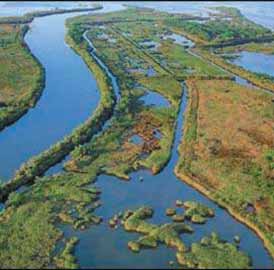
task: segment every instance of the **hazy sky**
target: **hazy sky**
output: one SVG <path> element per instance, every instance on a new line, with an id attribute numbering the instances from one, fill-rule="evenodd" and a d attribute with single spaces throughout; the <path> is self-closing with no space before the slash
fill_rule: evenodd
<path id="1" fill-rule="evenodd" d="M 273 17 L 274 11 L 274 2 L 266 2 L 262 1 L 252 2 L 248 2 L 244 1 L 240 2 L 223 2 L 219 1 L 213 2 L 209 1 L 193 2 L 159 2 L 155 1 L 147 2 L 136 1 L 124 2 L 91 1 L 81 2 L 31 2 L 27 1 L 23 2 L 10 2 L 0 1 L 0 16 L 22 15 L 23 14 L 30 11 L 59 7 L 62 8 L 69 8 L 74 7 L 85 4 L 88 5 L 94 3 L 102 3 L 107 10 L 117 9 L 122 8 L 122 3 L 127 4 L 133 4 L 138 6 L 142 6 L 151 7 L 170 12 L 175 13 L 175 12 L 200 14 L 206 15 L 209 7 L 225 5 L 226 6 L 233 6 L 237 7 L 241 10 L 243 14 L 254 21 L 270 28 L 274 30 L 274 21 Z"/>

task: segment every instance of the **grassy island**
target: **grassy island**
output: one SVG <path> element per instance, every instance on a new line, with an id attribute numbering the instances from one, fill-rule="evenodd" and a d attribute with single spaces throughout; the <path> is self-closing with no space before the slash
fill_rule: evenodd
<path id="1" fill-rule="evenodd" d="M 65 238 L 61 229 L 65 224 L 76 230 L 84 230 L 92 225 L 101 224 L 102 218 L 95 215 L 94 210 L 100 206 L 100 191 L 93 185 L 100 174 L 114 175 L 122 179 L 129 180 L 131 172 L 143 168 L 151 170 L 155 174 L 163 170 L 170 157 L 183 89 L 182 82 L 186 82 L 189 98 L 185 121 L 183 140 L 179 148 L 180 158 L 175 170 L 177 176 L 227 209 L 238 219 L 254 229 L 263 240 L 274 257 L 273 183 L 274 153 L 273 121 L 274 117 L 273 96 L 259 89 L 252 90 L 233 81 L 233 76 L 228 71 L 235 73 L 236 66 L 228 67 L 226 61 L 214 66 L 219 58 L 214 52 L 220 46 L 232 46 L 244 38 L 244 44 L 262 38 L 271 39 L 271 32 L 249 21 L 234 9 L 220 9 L 221 15 L 217 15 L 213 21 L 202 18 L 180 14 L 172 15 L 147 9 L 130 8 L 124 11 L 74 17 L 67 21 L 68 32 L 67 42 L 84 60 L 96 77 L 101 94 L 100 104 L 92 116 L 69 135 L 46 151 L 26 162 L 16 173 L 14 178 L 0 188 L 1 200 L 7 199 L 4 210 L 0 211 L 0 259 L 2 268 L 78 268 L 77 261 L 73 254 L 74 248 L 78 241 L 75 237 Z M 193 232 L 194 223 L 202 225 L 215 215 L 214 210 L 195 201 L 176 200 L 176 206 L 184 208 L 182 214 L 171 208 L 166 209 L 166 215 L 172 219 L 169 224 L 153 224 L 147 221 L 153 214 L 153 209 L 146 207 L 125 211 L 120 218 L 126 232 L 142 233 L 141 237 L 128 243 L 128 247 L 135 252 L 141 252 L 141 248 L 156 248 L 160 243 L 175 249 L 179 266 L 202 268 L 231 268 L 236 267 L 249 268 L 251 264 L 249 257 L 238 249 L 236 245 L 223 241 L 214 233 L 187 247 L 181 238 L 181 234 Z M 65 164 L 63 172 L 50 176 L 43 176 L 48 169 L 65 158 L 69 153 L 71 158 Z M 270 89 L 270 81 L 263 82 L 261 78 L 252 77 L 249 81 Z M 108 76 L 100 61 L 108 68 L 113 77 Z M 117 93 L 111 78 L 115 78 L 119 88 Z M 108 224 L 115 227 L 117 220 L 116 216 Z M 199 26 L 192 20 L 202 20 Z M 9 90 L 3 99 L 9 100 Z M 15 30 L 18 26 L 8 26 Z"/>
<path id="2" fill-rule="evenodd" d="M 158 225 L 147 222 L 146 219 L 152 218 L 153 210 L 149 207 L 142 207 L 134 211 L 127 210 L 123 215 L 122 222 L 125 230 L 129 232 L 135 232 L 145 235 L 134 241 L 130 241 L 128 244 L 129 249 L 134 252 L 140 252 L 142 248 L 156 248 L 160 244 L 164 244 L 168 247 L 176 250 L 176 255 L 179 265 L 189 268 L 202 269 L 208 268 L 221 269 L 232 269 L 240 267 L 242 269 L 249 269 L 251 265 L 250 258 L 244 253 L 238 250 L 238 249 L 235 245 L 222 240 L 219 237 L 216 233 L 203 237 L 199 243 L 193 243 L 190 248 L 187 248 L 180 236 L 182 234 L 191 233 L 195 233 L 191 226 L 184 223 L 170 223 Z M 185 202 L 186 206 L 194 206 L 197 202 Z M 200 204 L 198 209 L 204 208 L 206 207 Z"/>

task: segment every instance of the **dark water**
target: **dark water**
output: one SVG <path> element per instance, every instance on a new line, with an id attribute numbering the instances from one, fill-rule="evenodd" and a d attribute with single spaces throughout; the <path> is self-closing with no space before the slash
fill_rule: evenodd
<path id="1" fill-rule="evenodd" d="M 72 230 L 68 227 L 63 228 L 67 237 L 75 234 L 81 240 L 76 247 L 76 256 L 81 267 L 104 268 L 175 268 L 169 266 L 168 262 L 171 260 L 176 261 L 175 255 L 175 251 L 162 245 L 155 249 L 146 249 L 137 254 L 130 251 L 127 246 L 128 241 L 135 239 L 141 235 L 134 233 L 126 233 L 121 226 L 116 230 L 109 227 L 108 221 L 112 216 L 120 211 L 137 208 L 143 205 L 151 206 L 156 211 L 151 221 L 158 224 L 162 223 L 171 222 L 171 219 L 164 214 L 167 207 L 175 207 L 175 203 L 176 199 L 199 201 L 215 209 L 216 217 L 209 220 L 206 225 L 192 225 L 196 232 L 191 235 L 182 235 L 182 240 L 189 246 L 191 242 L 200 240 L 201 237 L 214 231 L 220 234 L 221 237 L 232 242 L 234 235 L 239 235 L 241 238 L 240 248 L 252 256 L 253 262 L 255 267 L 268 267 L 273 266 L 273 262 L 264 248 L 262 243 L 254 233 L 231 217 L 228 213 L 220 208 L 196 191 L 185 184 L 174 175 L 173 170 L 178 160 L 177 148 L 180 142 L 182 135 L 182 129 L 184 121 L 183 115 L 187 102 L 186 94 L 184 94 L 179 115 L 172 155 L 171 159 L 163 171 L 157 175 L 151 175 L 150 172 L 141 170 L 131 174 L 131 181 L 124 181 L 112 176 L 102 175 L 98 177 L 96 185 L 102 191 L 101 198 L 102 206 L 95 211 L 97 215 L 104 217 L 104 223 L 98 226 L 94 226 L 84 231 L 76 231 Z M 182 209 L 178 209 L 178 212 L 182 211 Z M 142 177 L 143 181 L 139 181 Z"/>
<path id="2" fill-rule="evenodd" d="M 231 62 L 248 70 L 254 72 L 263 73 L 267 74 L 271 76 L 274 76 L 274 55 L 270 55 L 261 53 L 253 52 L 243 51 L 236 54 L 239 56 L 230 61 Z"/>
<path id="3" fill-rule="evenodd" d="M 3 130 L 0 134 L 0 177 L 6 180 L 11 177 L 21 164 L 34 155 L 38 154 L 63 138 L 65 135 L 70 134 L 73 129 L 82 123 L 90 116 L 97 106 L 100 96 L 95 79 L 83 61 L 64 41 L 66 31 L 64 23 L 67 18 L 78 15 L 74 14 L 53 15 L 41 18 L 36 18 L 31 25 L 31 29 L 27 34 L 25 39 L 34 55 L 40 60 L 46 71 L 46 85 L 41 98 L 35 107 L 14 124 Z"/>

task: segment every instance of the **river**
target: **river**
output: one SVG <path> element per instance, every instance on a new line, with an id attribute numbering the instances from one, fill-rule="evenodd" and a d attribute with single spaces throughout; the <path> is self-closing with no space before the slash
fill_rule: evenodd
<path id="1" fill-rule="evenodd" d="M 177 148 L 183 135 L 182 130 L 184 122 L 183 114 L 187 103 L 187 91 L 184 91 L 177 122 L 177 126 L 171 159 L 162 172 L 157 175 L 153 175 L 148 171 L 141 170 L 131 174 L 131 181 L 126 182 L 112 176 L 102 175 L 98 177 L 96 185 L 102 190 L 101 198 L 102 206 L 96 210 L 96 214 L 103 216 L 105 222 L 98 226 L 92 226 L 84 231 L 75 231 L 67 226 L 63 227 L 66 236 L 75 235 L 79 237 L 80 241 L 76 248 L 76 256 L 81 267 L 112 268 L 167 268 L 170 260 L 175 261 L 175 252 L 162 245 L 154 250 L 144 249 L 138 254 L 133 253 L 127 249 L 127 241 L 137 238 L 138 234 L 132 233 L 126 233 L 120 226 L 116 231 L 108 227 L 107 220 L 121 210 L 147 205 L 153 207 L 155 212 L 152 222 L 161 223 L 172 221 L 165 214 L 165 208 L 174 207 L 176 199 L 199 201 L 215 209 L 216 217 L 208 221 L 206 225 L 192 225 L 195 230 L 195 234 L 182 236 L 183 241 L 188 245 L 192 242 L 198 240 L 204 235 L 215 231 L 224 239 L 232 241 L 235 234 L 241 237 L 240 248 L 252 257 L 254 268 L 264 268 L 273 266 L 273 261 L 263 246 L 262 242 L 250 229 L 233 219 L 229 214 L 195 190 L 184 183 L 175 176 L 173 171 L 178 159 Z M 36 18 L 31 25 L 31 29 L 26 36 L 26 41 L 34 55 L 39 59 L 46 70 L 46 86 L 42 96 L 37 105 L 18 121 L 0 133 L 0 167 L 1 177 L 10 178 L 19 165 L 32 156 L 39 153 L 71 132 L 73 128 L 83 122 L 90 115 L 96 107 L 100 97 L 95 78 L 88 69 L 82 59 L 69 48 L 64 41 L 65 33 L 64 23 L 66 19 L 77 14 L 65 14 Z M 109 73 L 113 83 L 115 78 Z M 143 182 L 139 181 L 140 176 L 144 178 Z M 104 63 L 99 63 L 105 68 Z"/>
<path id="2" fill-rule="evenodd" d="M 39 60 L 45 68 L 46 76 L 46 84 L 42 96 L 34 108 L 30 110 L 14 124 L 4 129 L 0 134 L 0 177 L 6 180 L 12 176 L 22 163 L 26 161 L 31 157 L 47 149 L 53 144 L 60 140 L 66 135 L 70 134 L 73 129 L 82 123 L 90 116 L 97 106 L 100 97 L 95 78 L 86 66 L 84 62 L 64 41 L 66 31 L 64 22 L 67 18 L 75 16 L 77 14 L 65 14 L 61 15 L 54 15 L 41 18 L 36 18 L 31 25 L 31 29 L 26 35 L 25 40 L 32 52 Z"/>
<path id="3" fill-rule="evenodd" d="M 213 231 L 217 232 L 222 238 L 232 242 L 234 235 L 239 235 L 241 239 L 240 248 L 248 253 L 252 258 L 254 268 L 261 267 L 267 268 L 273 265 L 273 261 L 265 249 L 262 242 L 253 232 L 230 216 L 226 211 L 222 209 L 195 190 L 184 183 L 176 177 L 173 170 L 178 160 L 178 154 L 177 149 L 183 135 L 182 129 L 184 122 L 183 114 L 187 104 L 187 88 L 184 92 L 178 116 L 177 125 L 171 158 L 168 164 L 163 171 L 156 175 L 152 175 L 149 171 L 142 170 L 132 173 L 130 181 L 123 181 L 114 176 L 102 175 L 98 177 L 96 186 L 102 191 L 101 198 L 102 206 L 95 211 L 96 214 L 104 218 L 104 223 L 99 226 L 92 226 L 88 229 L 84 231 L 76 231 L 67 226 L 63 227 L 66 237 L 76 235 L 80 240 L 75 253 L 78 261 L 81 267 L 102 268 L 174 268 L 168 265 L 169 260 L 176 261 L 175 252 L 170 249 L 161 246 L 154 250 L 144 249 L 138 255 L 128 250 L 127 242 L 139 236 L 135 233 L 127 233 L 120 227 L 116 230 L 109 227 L 108 221 L 114 214 L 127 209 L 134 209 L 144 205 L 153 207 L 155 213 L 151 221 L 160 224 L 172 221 L 164 214 L 167 207 L 175 207 L 175 199 L 192 200 L 198 201 L 211 207 L 215 210 L 216 217 L 208 221 L 207 225 L 191 225 L 195 228 L 195 233 L 191 235 L 183 235 L 182 239 L 188 246 L 194 241 L 200 240 L 205 234 L 209 234 Z M 105 64 L 101 61 L 102 68 L 105 68 Z M 114 80 L 113 76 L 110 74 L 112 81 Z M 144 178 L 142 182 L 138 179 Z"/>

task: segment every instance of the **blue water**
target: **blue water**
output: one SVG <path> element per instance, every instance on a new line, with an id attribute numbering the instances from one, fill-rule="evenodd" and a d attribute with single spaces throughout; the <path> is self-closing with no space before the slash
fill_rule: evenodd
<path id="1" fill-rule="evenodd" d="M 137 254 L 130 251 L 127 246 L 128 241 L 135 239 L 142 235 L 135 233 L 126 233 L 121 226 L 116 230 L 109 227 L 108 220 L 119 212 L 128 209 L 134 209 L 144 205 L 153 207 L 155 213 L 151 221 L 158 224 L 171 222 L 171 219 L 164 214 L 167 207 L 176 207 L 174 202 L 178 199 L 185 200 L 195 200 L 214 208 L 216 216 L 208 221 L 207 225 L 192 225 L 195 230 L 194 234 L 183 234 L 182 239 L 188 246 L 194 241 L 200 240 L 205 234 L 209 234 L 213 231 L 217 232 L 222 238 L 232 242 L 235 235 L 239 235 L 241 238 L 240 248 L 252 256 L 254 267 L 262 267 L 266 268 L 274 265 L 272 260 L 264 248 L 262 242 L 254 233 L 245 226 L 239 223 L 234 219 L 225 211 L 177 178 L 173 171 L 178 159 L 178 154 L 177 149 L 182 137 L 182 129 L 184 121 L 183 115 L 187 102 L 186 91 L 183 97 L 179 114 L 174 144 L 170 161 L 163 171 L 157 175 L 152 175 L 149 171 L 143 170 L 130 174 L 131 180 L 127 181 L 121 180 L 113 176 L 102 175 L 97 178 L 96 186 L 102 191 L 101 198 L 102 205 L 94 212 L 99 216 L 104 217 L 104 222 L 98 226 L 92 226 L 88 229 L 84 231 L 75 231 L 67 226 L 63 228 L 66 236 L 76 235 L 80 240 L 76 248 L 75 254 L 82 269 L 83 268 L 128 268 L 132 269 L 137 268 L 175 268 L 167 263 L 171 260 L 176 262 L 175 251 L 162 245 L 155 249 L 146 249 Z M 178 208 L 178 212 L 183 210 Z M 143 181 L 139 180 L 143 177 Z"/>
<path id="2" fill-rule="evenodd" d="M 130 138 L 130 141 L 135 144 L 142 144 L 143 143 L 143 139 L 138 135 L 136 134 L 134 135 Z"/>
<path id="3" fill-rule="evenodd" d="M 47 149 L 53 144 L 60 140 L 66 135 L 70 134 L 74 128 L 81 124 L 90 116 L 97 106 L 100 96 L 95 79 L 83 61 L 64 41 L 66 31 L 64 23 L 67 18 L 78 15 L 72 14 L 55 15 L 35 19 L 31 25 L 31 29 L 27 34 L 25 39 L 32 52 L 40 61 L 45 68 L 46 72 L 46 85 L 43 91 L 43 95 L 34 108 L 32 109 L 14 124 L 4 129 L 0 134 L 0 178 L 7 180 L 8 178 L 12 177 L 15 171 L 20 165 L 31 157 Z"/>
<path id="4" fill-rule="evenodd" d="M 121 210 L 140 207 L 145 204 L 154 208 L 155 212 L 152 221 L 156 223 L 169 222 L 170 218 L 165 216 L 166 207 L 175 207 L 175 199 L 199 201 L 215 209 L 216 217 L 209 220 L 206 225 L 193 225 L 196 232 L 192 235 L 183 235 L 182 239 L 188 246 L 193 241 L 199 240 L 203 235 L 215 231 L 224 239 L 231 241 L 236 234 L 241 237 L 240 248 L 252 256 L 254 266 L 258 268 L 274 267 L 272 260 L 264 248 L 261 240 L 250 230 L 245 226 L 239 223 L 228 214 L 198 192 L 188 186 L 176 177 L 173 172 L 178 159 L 177 148 L 182 137 L 183 115 L 187 102 L 186 91 L 182 100 L 171 159 L 162 172 L 157 175 L 152 175 L 147 171 L 142 170 L 131 174 L 131 181 L 123 181 L 115 177 L 103 175 L 99 176 L 96 184 L 102 191 L 101 198 L 103 205 L 96 210 L 96 214 L 104 216 L 104 223 L 99 226 L 92 226 L 84 231 L 75 231 L 66 226 L 64 230 L 66 236 L 73 234 L 79 237 L 80 241 L 76 248 L 76 255 L 81 267 L 112 268 L 175 268 L 168 265 L 169 260 L 176 261 L 174 251 L 162 245 L 154 250 L 143 250 L 138 254 L 133 253 L 127 249 L 127 242 L 132 239 L 136 239 L 139 234 L 127 233 L 121 228 L 114 230 L 109 228 L 107 220 Z M 65 19 L 76 14 L 58 15 L 36 19 L 32 24 L 32 30 L 26 35 L 26 40 L 31 49 L 46 68 L 46 86 L 43 95 L 38 104 L 16 123 L 0 133 L 0 177 L 9 178 L 23 161 L 47 148 L 65 135 L 70 133 L 72 129 L 84 121 L 97 106 L 99 98 L 99 94 L 94 77 L 88 70 L 81 58 L 74 53 L 64 42 L 65 29 L 64 24 Z M 177 3 L 172 7 L 177 11 L 184 11 L 184 6 L 189 3 Z M 56 173 L 62 167 L 59 163 L 47 173 Z M 113 3 L 106 10 L 120 9 L 122 5 Z M 115 82 L 113 76 L 111 82 Z M 138 180 L 144 178 L 142 182 Z"/>
<path id="5" fill-rule="evenodd" d="M 166 98 L 159 94 L 155 92 L 149 91 L 147 91 L 144 95 L 144 96 L 139 99 L 144 102 L 144 105 L 149 106 L 167 107 L 171 106 L 170 105 L 169 101 Z"/>
<path id="6" fill-rule="evenodd" d="M 184 46 L 193 47 L 194 45 L 194 43 L 190 40 L 183 36 L 178 34 L 173 33 L 169 35 L 165 35 L 164 38 L 165 39 L 172 39 L 175 44 L 178 44 Z"/>
<path id="7" fill-rule="evenodd" d="M 248 70 L 254 72 L 263 73 L 267 74 L 271 76 L 274 76 L 274 55 L 270 55 L 261 53 L 244 51 L 240 51 L 242 52 L 237 53 L 238 57 L 233 59 L 231 62 Z"/>

